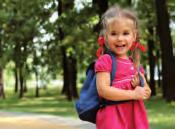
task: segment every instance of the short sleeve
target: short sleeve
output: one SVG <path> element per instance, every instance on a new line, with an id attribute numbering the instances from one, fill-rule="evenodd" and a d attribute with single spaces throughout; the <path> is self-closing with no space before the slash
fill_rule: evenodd
<path id="1" fill-rule="evenodd" d="M 95 72 L 111 72 L 112 66 L 112 60 L 110 56 L 111 55 L 105 54 L 101 56 L 100 56 L 98 60 L 96 61 L 95 66 Z"/>

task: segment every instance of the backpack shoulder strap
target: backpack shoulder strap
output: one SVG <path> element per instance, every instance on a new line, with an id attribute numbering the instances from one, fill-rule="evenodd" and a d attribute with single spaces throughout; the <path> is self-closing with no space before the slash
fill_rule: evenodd
<path id="1" fill-rule="evenodd" d="M 112 60 L 112 64 L 111 77 L 111 85 L 113 80 L 114 80 L 117 68 L 117 65 L 116 58 L 115 54 L 110 52 L 109 55 L 110 55 Z"/>
<path id="2" fill-rule="evenodd" d="M 140 74 L 140 67 L 141 69 L 140 64 L 137 69 L 139 77 L 141 87 L 144 87 L 144 81 L 141 75 Z"/>

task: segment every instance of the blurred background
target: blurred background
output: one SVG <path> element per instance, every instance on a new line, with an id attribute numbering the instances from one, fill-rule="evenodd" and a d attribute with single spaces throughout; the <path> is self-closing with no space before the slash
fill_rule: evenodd
<path id="1" fill-rule="evenodd" d="M 148 112 L 149 120 L 153 129 L 175 129 L 175 57 L 175 0 L 99 0 L 14 0 L 1 0 L 0 5 L 0 98 L 0 111 L 28 112 L 51 114 L 67 117 L 77 117 L 74 107 L 74 102 L 79 96 L 79 92 L 85 77 L 85 70 L 89 63 L 96 59 L 96 51 L 98 48 L 97 40 L 100 30 L 100 19 L 103 13 L 112 5 L 117 4 L 122 7 L 131 8 L 137 13 L 140 25 L 140 39 L 141 43 L 147 46 L 147 53 L 142 54 L 142 64 L 146 70 L 146 76 L 152 90 L 152 95 L 150 100 L 145 102 Z"/>

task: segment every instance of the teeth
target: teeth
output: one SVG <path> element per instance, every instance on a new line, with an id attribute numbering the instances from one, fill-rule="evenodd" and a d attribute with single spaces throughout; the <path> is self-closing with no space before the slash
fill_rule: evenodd
<path id="1" fill-rule="evenodd" d="M 118 47 L 125 47 L 125 45 L 115 45 Z"/>

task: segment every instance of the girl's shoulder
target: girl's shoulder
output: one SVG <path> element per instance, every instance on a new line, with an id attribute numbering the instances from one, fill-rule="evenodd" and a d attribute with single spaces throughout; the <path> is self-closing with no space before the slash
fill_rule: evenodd
<path id="1" fill-rule="evenodd" d="M 96 64 L 100 64 L 103 63 L 101 64 L 105 63 L 111 65 L 112 61 L 112 59 L 110 55 L 108 54 L 103 54 L 105 55 L 101 55 L 96 61 Z"/>
<path id="2" fill-rule="evenodd" d="M 112 67 L 111 68 L 112 64 L 112 60 L 110 55 L 108 54 L 103 54 L 105 55 L 101 55 L 96 61 L 95 65 L 95 69 L 96 73 L 98 71 L 106 71 L 110 72 Z"/>
<path id="3" fill-rule="evenodd" d="M 97 61 L 100 60 L 112 60 L 110 55 L 108 54 L 104 54 L 100 56 L 97 60 Z"/>

